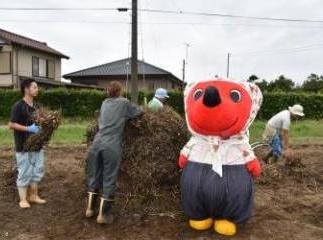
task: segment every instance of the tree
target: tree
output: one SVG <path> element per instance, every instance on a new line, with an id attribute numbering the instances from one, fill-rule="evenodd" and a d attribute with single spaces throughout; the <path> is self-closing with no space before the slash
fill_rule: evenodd
<path id="1" fill-rule="evenodd" d="M 261 90 L 263 92 L 268 91 L 268 82 L 264 79 L 261 81 L 257 81 L 256 84 Z"/>
<path id="2" fill-rule="evenodd" d="M 287 78 L 283 75 L 280 75 L 277 79 L 272 82 L 271 81 L 268 85 L 268 90 L 271 91 L 275 91 L 279 90 L 287 92 L 287 91 L 291 91 L 294 88 L 295 84 L 292 80 Z"/>
<path id="3" fill-rule="evenodd" d="M 318 92 L 323 90 L 323 76 L 320 76 L 316 74 L 312 73 L 311 75 L 307 77 L 307 79 L 302 85 L 303 90 L 306 91 Z"/>

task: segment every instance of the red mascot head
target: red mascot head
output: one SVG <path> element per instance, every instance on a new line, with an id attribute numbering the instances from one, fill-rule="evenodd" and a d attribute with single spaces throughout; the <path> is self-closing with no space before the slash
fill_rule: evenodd
<path id="1" fill-rule="evenodd" d="M 246 82 L 240 83 L 222 79 L 216 79 L 214 80 L 203 81 L 187 85 L 185 92 L 185 101 L 186 119 L 189 127 L 192 133 L 204 136 L 216 136 L 225 139 L 235 135 L 245 133 L 256 116 L 262 102 L 262 94 L 258 87 L 254 84 Z"/>

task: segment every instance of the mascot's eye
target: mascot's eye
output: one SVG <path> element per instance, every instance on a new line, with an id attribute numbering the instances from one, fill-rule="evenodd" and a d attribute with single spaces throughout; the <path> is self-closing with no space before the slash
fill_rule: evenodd
<path id="1" fill-rule="evenodd" d="M 230 93 L 230 95 L 231 99 L 235 102 L 239 102 L 241 99 L 241 93 L 237 90 L 232 90 Z"/>
<path id="2" fill-rule="evenodd" d="M 203 93 L 202 89 L 198 89 L 194 92 L 193 96 L 194 100 L 198 100 L 202 95 Z"/>

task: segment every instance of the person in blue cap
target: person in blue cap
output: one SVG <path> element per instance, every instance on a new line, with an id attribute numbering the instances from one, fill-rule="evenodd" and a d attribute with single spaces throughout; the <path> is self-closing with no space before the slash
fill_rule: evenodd
<path id="1" fill-rule="evenodd" d="M 158 111 L 159 109 L 163 108 L 165 102 L 169 96 L 166 89 L 162 88 L 158 88 L 155 92 L 154 98 L 148 103 L 148 107 L 152 110 L 154 111 Z"/>

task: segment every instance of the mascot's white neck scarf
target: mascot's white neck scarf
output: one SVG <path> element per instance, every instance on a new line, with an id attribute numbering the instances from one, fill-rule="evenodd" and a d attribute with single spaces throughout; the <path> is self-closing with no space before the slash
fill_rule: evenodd
<path id="1" fill-rule="evenodd" d="M 247 82 L 238 83 L 246 90 L 251 98 L 252 102 L 251 110 L 249 116 L 249 118 L 244 127 L 240 133 L 230 137 L 229 139 L 223 139 L 217 136 L 204 136 L 197 133 L 192 129 L 188 121 L 187 112 L 186 110 L 186 119 L 188 127 L 191 133 L 198 139 L 205 141 L 209 144 L 210 150 L 207 157 L 206 162 L 212 163 L 212 169 L 216 172 L 222 177 L 222 168 L 223 162 L 225 162 L 224 158 L 226 157 L 228 152 L 232 146 L 237 145 L 243 145 L 244 147 L 243 151 L 249 156 L 255 156 L 250 146 L 249 141 L 249 134 L 248 130 L 250 126 L 254 120 L 259 110 L 262 103 L 263 97 L 261 92 L 257 85 Z M 194 87 L 196 83 L 187 86 L 184 94 L 185 102 L 186 104 L 186 99 L 189 94 L 190 90 Z"/>

